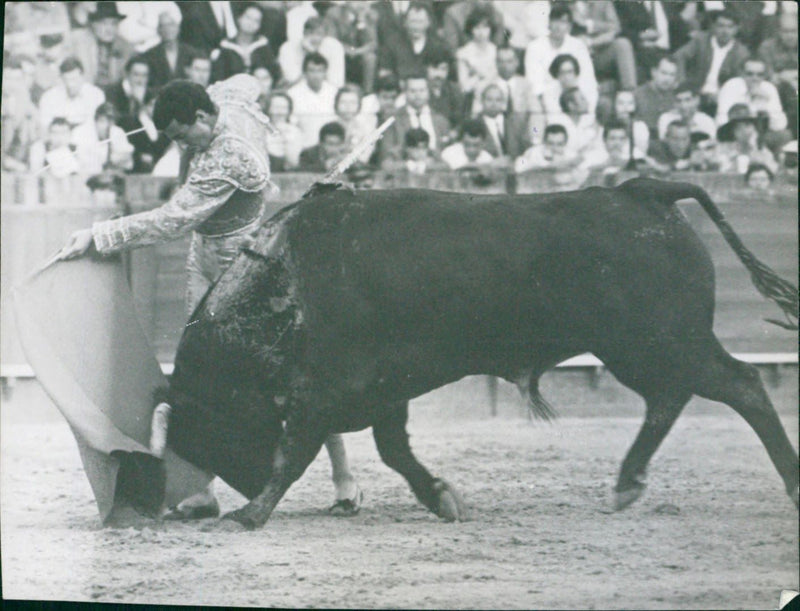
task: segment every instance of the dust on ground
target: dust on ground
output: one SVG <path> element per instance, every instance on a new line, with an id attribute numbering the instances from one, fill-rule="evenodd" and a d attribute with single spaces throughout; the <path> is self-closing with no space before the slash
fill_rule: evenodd
<path id="1" fill-rule="evenodd" d="M 324 509 L 332 500 L 328 461 L 324 451 L 288 493 L 264 528 L 252 533 L 215 532 L 213 519 L 195 523 L 159 523 L 143 519 L 131 528 L 102 528 L 73 437 L 61 418 L 29 420 L 11 417 L 3 406 L 1 474 L 3 597 L 104 602 L 280 607 L 507 608 L 729 608 L 776 609 L 782 589 L 798 589 L 798 513 L 754 432 L 728 407 L 691 404 L 651 462 L 648 491 L 637 503 L 621 513 L 609 512 L 610 495 L 621 460 L 641 425 L 641 408 L 626 397 L 616 415 L 591 418 L 569 412 L 553 424 L 532 422 L 507 410 L 496 418 L 472 412 L 463 420 L 453 420 L 447 408 L 428 410 L 429 406 L 476 399 L 475 387 L 466 386 L 455 392 L 433 394 L 413 406 L 409 428 L 413 448 L 423 464 L 459 488 L 473 515 L 469 522 L 446 524 L 425 510 L 414 498 L 403 479 L 380 462 L 369 431 L 346 435 L 347 451 L 366 498 L 361 514 L 351 519 L 329 517 Z M 785 427 L 796 445 L 798 430 L 796 385 L 779 407 Z M 244 498 L 219 482 L 218 493 L 224 512 L 238 507 Z M 603 385 L 585 396 L 603 399 Z"/>

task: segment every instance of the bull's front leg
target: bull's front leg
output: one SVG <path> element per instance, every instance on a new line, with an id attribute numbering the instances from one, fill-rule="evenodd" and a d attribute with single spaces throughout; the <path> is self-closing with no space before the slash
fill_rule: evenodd
<path id="1" fill-rule="evenodd" d="M 389 405 L 373 425 L 373 435 L 380 455 L 384 463 L 402 475 L 408 482 L 416 497 L 431 511 L 448 522 L 468 520 L 468 512 L 457 490 L 444 480 L 432 476 L 428 471 L 415 457 L 410 447 L 406 427 L 408 416 L 408 402 Z"/>
<path id="2" fill-rule="evenodd" d="M 305 394 L 291 401 L 285 427 L 273 456 L 272 473 L 263 491 L 244 506 L 223 516 L 223 526 L 226 521 L 234 521 L 249 531 L 263 526 L 278 503 L 292 484 L 300 477 L 319 452 L 330 430 L 327 424 L 326 402 Z"/>

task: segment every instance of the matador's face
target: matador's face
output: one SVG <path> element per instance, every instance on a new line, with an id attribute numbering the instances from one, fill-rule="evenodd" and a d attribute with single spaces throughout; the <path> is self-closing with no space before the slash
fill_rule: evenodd
<path id="1" fill-rule="evenodd" d="M 173 120 L 163 132 L 180 146 L 188 149 L 194 152 L 206 150 L 213 139 L 213 129 L 216 123 L 217 115 L 213 115 L 199 109 L 196 114 L 196 121 L 191 125 L 186 125 Z"/>

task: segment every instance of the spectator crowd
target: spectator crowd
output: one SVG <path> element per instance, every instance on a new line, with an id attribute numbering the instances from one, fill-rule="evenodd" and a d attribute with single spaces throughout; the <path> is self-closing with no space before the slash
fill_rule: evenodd
<path id="1" fill-rule="evenodd" d="M 358 167 L 416 174 L 447 170 L 477 174 L 496 169 L 519 173 L 548 171 L 559 185 L 579 186 L 592 170 L 611 173 L 627 168 L 664 172 L 688 170 L 739 174 L 755 188 L 767 188 L 780 168 L 797 163 L 797 103 L 798 69 L 797 6 L 794 2 L 535 0 L 189 2 L 6 2 L 2 95 L 2 169 L 7 172 L 46 173 L 55 176 L 143 173 L 177 177 L 181 152 L 152 123 L 153 104 L 160 88 L 173 79 L 187 79 L 205 86 L 240 73 L 250 73 L 260 84 L 259 104 L 274 126 L 268 144 L 272 171 L 325 172 L 391 115 L 396 120 L 380 141 L 361 156 Z"/>

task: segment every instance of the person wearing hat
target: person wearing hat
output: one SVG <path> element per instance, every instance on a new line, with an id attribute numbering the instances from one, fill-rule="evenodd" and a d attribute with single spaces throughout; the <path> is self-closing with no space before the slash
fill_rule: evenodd
<path id="1" fill-rule="evenodd" d="M 71 54 L 79 58 L 84 68 L 84 72 L 88 81 L 102 88 L 116 84 L 123 78 L 125 65 L 133 53 L 133 48 L 118 32 L 120 21 L 126 17 L 117 11 L 117 2 L 98 2 L 95 11 L 89 14 L 89 28 L 73 31 L 70 42 Z"/>
<path id="2" fill-rule="evenodd" d="M 767 66 L 761 58 L 752 58 L 745 61 L 742 74 L 727 81 L 720 90 L 718 100 L 717 124 L 722 125 L 727 121 L 729 109 L 735 104 L 745 104 L 755 114 L 766 118 L 764 138 L 765 143 L 772 151 L 777 151 L 793 137 L 787 128 L 788 122 L 782 106 L 779 94 L 776 86 L 767 80 Z"/>
<path id="3" fill-rule="evenodd" d="M 779 167 L 771 152 L 760 143 L 759 120 L 752 113 L 749 107 L 745 104 L 735 104 L 730 109 L 728 115 L 728 121 L 718 129 L 717 138 L 720 143 L 720 172 L 745 174 L 750 163 L 761 163 L 770 169 L 774 174 Z"/>

